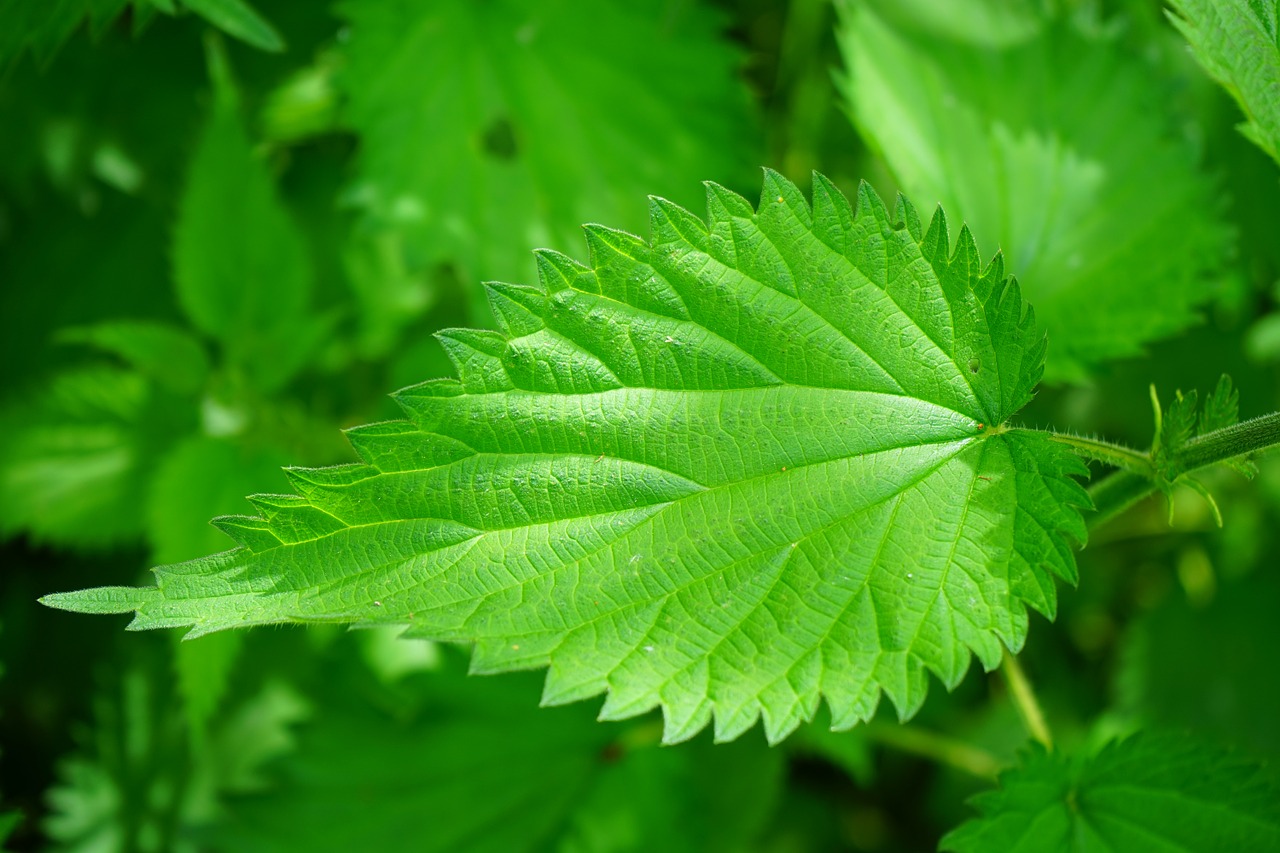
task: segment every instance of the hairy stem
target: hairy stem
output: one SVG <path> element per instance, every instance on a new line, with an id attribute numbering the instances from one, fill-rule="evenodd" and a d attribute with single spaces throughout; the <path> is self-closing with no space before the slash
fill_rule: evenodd
<path id="1" fill-rule="evenodd" d="M 1199 436 L 1189 441 L 1173 454 L 1173 466 L 1178 475 L 1246 454 L 1267 449 L 1280 444 L 1280 412 L 1275 412 Z"/>
<path id="2" fill-rule="evenodd" d="M 1002 664 L 1002 668 L 1009 686 L 1012 699 L 1029 734 L 1048 749 L 1052 749 L 1052 737 L 1041 708 L 1035 696 L 1030 683 L 1015 656 L 1006 649 Z"/>
<path id="3" fill-rule="evenodd" d="M 1150 455 L 1125 446 L 1101 440 L 1061 433 L 1049 433 L 1049 438 L 1053 441 L 1068 445 L 1080 456 L 1151 478 L 1156 474 Z"/>
<path id="4" fill-rule="evenodd" d="M 867 733 L 872 739 L 886 746 L 929 759 L 985 780 L 994 780 L 1004 765 L 999 759 L 985 750 L 936 732 L 908 725 L 888 724 L 868 726 Z"/>

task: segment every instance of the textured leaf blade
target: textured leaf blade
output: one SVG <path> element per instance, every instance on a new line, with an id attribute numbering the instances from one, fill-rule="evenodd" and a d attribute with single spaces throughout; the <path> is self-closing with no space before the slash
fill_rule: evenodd
<path id="1" fill-rule="evenodd" d="M 1001 775 L 1000 789 L 979 795 L 972 801 L 982 816 L 965 824 L 941 840 L 941 849 L 961 853 L 1006 853 L 1010 851 L 1062 851 L 1066 853 L 1115 850 L 1270 850 L 1280 848 L 1280 799 L 1272 781 L 1258 765 L 1182 736 L 1141 734 L 1106 746 L 1097 755 L 1066 757 L 1035 748 L 1018 767 Z"/>
<path id="2" fill-rule="evenodd" d="M 1037 12 L 1028 3 L 1000 29 L 974 32 L 974 23 L 1009 5 L 970 0 L 949 4 L 935 15 L 913 16 L 895 5 L 874 0 L 845 0 L 841 5 L 841 46 L 847 69 L 844 87 L 858 129 L 883 158 L 906 193 L 919 203 L 939 203 L 953 216 L 962 218 L 982 244 L 1001 249 L 1022 280 L 1055 347 L 1047 368 L 1052 379 L 1082 379 L 1091 363 L 1139 353 L 1142 344 L 1184 329 L 1196 320 L 1195 307 L 1213 294 L 1231 237 L 1216 215 L 1215 186 L 1196 166 L 1192 145 L 1175 135 L 1169 118 L 1154 106 L 1169 100 L 1147 60 L 1127 54 L 1121 41 Z"/>
<path id="3" fill-rule="evenodd" d="M 541 245 L 567 250 L 577 245 L 577 226 L 593 217 L 633 230 L 644 227 L 643 194 L 656 191 L 691 204 L 698 197 L 687 194 L 700 178 L 749 182 L 758 149 L 746 89 L 735 76 L 742 58 L 721 35 L 723 20 L 703 4 L 637 4 L 607 0 L 585 8 L 567 0 L 528 4 L 508 1 L 484 4 L 461 0 L 425 4 L 347 0 L 337 7 L 351 28 L 339 83 L 349 100 L 347 119 L 361 135 L 359 171 L 350 196 L 374 227 L 404 233 L 409 268 L 416 273 L 439 263 L 455 264 L 467 282 L 489 278 L 522 279 L 529 275 L 527 247 Z"/>
<path id="4" fill-rule="evenodd" d="M 812 715 L 825 695 L 838 728 L 872 716 L 883 691 L 906 716 L 924 701 L 928 671 L 954 686 L 975 652 L 988 669 L 1026 637 L 1026 604 L 1052 615 L 1055 577 L 1075 579 L 1071 543 L 1083 541 L 1081 464 L 1042 435 L 999 427 L 1031 396 L 1044 345 L 999 261 L 983 267 L 966 232 L 952 255 L 941 213 L 926 231 L 905 201 L 897 224 L 866 186 L 856 210 L 820 176 L 812 209 L 794 186 L 770 172 L 759 209 L 717 186 L 708 188 L 709 223 L 661 199 L 653 202 L 653 243 L 618 232 L 588 229 L 592 268 L 543 252 L 540 287 L 491 286 L 502 333 L 458 330 L 441 335 L 460 377 L 413 386 L 395 395 L 409 419 L 349 431 L 363 464 L 289 471 L 297 495 L 252 497 L 261 515 L 217 520 L 242 549 L 157 570 L 158 588 L 144 592 L 132 628 L 191 626 L 196 633 L 279 621 L 400 622 L 415 636 L 475 643 L 473 670 L 550 667 L 544 699 L 555 704 L 609 692 L 602 716 L 617 719 L 664 707 L 669 741 L 689 738 L 714 719 L 719 738 L 733 738 L 762 717 L 769 737 L 778 740 Z M 75 610 L 79 593 L 46 600 Z"/>
<path id="5" fill-rule="evenodd" d="M 1277 19 L 1280 13 L 1274 2 L 1263 0 L 1171 0 L 1170 4 L 1177 14 L 1170 13 L 1170 18 L 1187 39 L 1196 58 L 1209 74 L 1236 100 L 1248 120 L 1240 128 L 1242 133 L 1280 164 L 1280 23 Z"/>

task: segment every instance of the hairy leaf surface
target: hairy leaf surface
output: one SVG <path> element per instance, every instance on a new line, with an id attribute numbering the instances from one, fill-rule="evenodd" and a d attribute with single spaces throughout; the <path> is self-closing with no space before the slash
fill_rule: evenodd
<path id="1" fill-rule="evenodd" d="M 845 89 L 857 127 L 882 156 L 906 193 L 921 204 L 940 203 L 952 216 L 962 218 L 981 244 L 1001 249 L 1022 280 L 1055 347 L 1046 368 L 1051 379 L 1081 379 L 1091 363 L 1137 353 L 1143 343 L 1183 329 L 1195 320 L 1194 306 L 1211 295 L 1230 235 L 1216 219 L 1213 184 L 1198 170 L 1190 142 L 1176 138 L 1160 106 L 1171 98 L 1144 60 L 1127 54 L 1119 40 L 1083 30 L 1066 20 L 1048 19 L 1027 4 L 999 28 L 976 31 L 974 23 L 1004 4 L 965 0 L 948 5 L 949 13 L 915 17 L 891 4 L 869 0 L 844 0 L 840 41 L 848 72 Z"/>
<path id="2" fill-rule="evenodd" d="M 652 201 L 652 242 L 595 225 L 586 228 L 591 268 L 551 251 L 539 252 L 540 286 L 490 285 L 502 332 L 455 330 L 440 334 L 460 376 L 403 389 L 396 396 L 408 419 L 349 430 L 361 464 L 288 472 L 298 495 L 253 497 L 261 516 L 218 519 L 240 549 L 157 570 L 157 588 L 92 590 L 48 597 L 48 604 L 90 612 L 138 611 L 133 628 L 191 626 L 194 632 L 286 621 L 407 624 L 412 636 L 476 643 L 472 667 L 479 672 L 550 666 L 544 701 L 558 704 L 609 692 L 602 716 L 613 720 L 663 706 L 669 742 L 689 738 L 713 720 L 720 738 L 734 738 L 760 718 L 775 741 L 812 716 L 824 695 L 840 729 L 872 716 L 883 691 L 906 716 L 921 705 L 930 670 L 949 686 L 959 683 L 974 652 L 988 669 L 1025 640 L 1028 604 L 1047 615 L 1055 611 L 1054 577 L 1076 579 L 1071 544 L 1083 540 L 1081 463 L 1041 435 L 1003 426 L 1033 392 L 1046 346 L 998 257 L 984 268 L 966 230 L 952 255 L 941 211 L 926 230 L 905 200 L 894 218 L 865 184 L 856 208 L 818 175 L 812 209 L 795 187 L 770 171 L 759 209 L 717 185 L 708 185 L 708 223 L 662 199 Z"/>
<path id="3" fill-rule="evenodd" d="M 1022 850 L 1042 853 L 1130 850 L 1272 850 L 1280 848 L 1280 797 L 1264 771 L 1256 764 L 1206 746 L 1186 736 L 1140 734 L 1105 746 L 1097 755 L 1064 757 L 1036 747 L 1018 767 L 1001 775 L 999 789 L 976 796 L 973 801 L 981 815 L 943 838 L 940 849 L 962 853 L 1015 853 Z"/>
<path id="4" fill-rule="evenodd" d="M 1205 69 L 1237 102 L 1248 120 L 1240 127 L 1241 132 L 1280 164 L 1280 14 L 1280 7 L 1272 0 L 1171 0 L 1170 4 L 1177 13 L 1169 16 L 1189 42 L 1196 57 Z"/>

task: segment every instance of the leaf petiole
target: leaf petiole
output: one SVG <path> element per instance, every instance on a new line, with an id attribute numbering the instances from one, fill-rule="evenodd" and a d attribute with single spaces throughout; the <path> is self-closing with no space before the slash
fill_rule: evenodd
<path id="1" fill-rule="evenodd" d="M 1014 655 L 1006 649 L 1001 667 L 1008 683 L 1011 697 L 1028 732 L 1033 738 L 1049 750 L 1053 749 L 1052 737 L 1042 710 L 1029 681 Z"/>
<path id="2" fill-rule="evenodd" d="M 1063 433 L 1049 432 L 1047 437 L 1056 442 L 1068 445 L 1079 455 L 1088 459 L 1106 464 L 1147 477 L 1154 477 L 1155 471 L 1150 455 L 1125 446 L 1097 439 Z"/>

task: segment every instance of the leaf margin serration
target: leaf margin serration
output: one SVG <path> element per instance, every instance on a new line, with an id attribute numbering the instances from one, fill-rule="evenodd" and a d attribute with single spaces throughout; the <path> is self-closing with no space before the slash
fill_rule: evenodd
<path id="1" fill-rule="evenodd" d="M 714 183 L 706 185 L 712 223 L 717 206 L 759 216 L 770 204 L 787 205 L 810 228 L 842 228 L 868 216 L 882 233 L 905 233 L 918 247 L 949 298 L 981 311 L 953 319 L 959 328 L 968 324 L 1004 343 L 993 355 L 1000 379 L 997 392 L 978 402 L 974 424 L 981 438 L 1005 437 L 1017 481 L 1030 481 L 1038 492 L 1030 509 L 1018 505 L 1010 545 L 998 558 L 1011 594 L 1002 626 L 991 626 L 980 644 L 966 638 L 952 661 L 919 662 L 917 669 L 905 668 L 897 691 L 872 679 L 852 709 L 832 707 L 835 727 L 847 728 L 873 714 L 882 694 L 887 692 L 903 719 L 917 711 L 927 687 L 926 670 L 933 671 L 949 689 L 960 681 L 974 652 L 988 670 L 998 664 L 1001 644 L 1016 651 L 1026 637 L 1028 605 L 1052 619 L 1056 606 L 1053 576 L 1075 582 L 1073 546 L 1083 544 L 1086 532 L 1078 510 L 1089 505 L 1087 495 L 1073 478 L 1086 474 L 1082 464 L 1068 451 L 1031 432 L 1009 429 L 1004 422 L 1030 398 L 1044 366 L 1045 339 L 1036 333 L 1034 314 L 1022 304 L 1017 281 L 1005 277 L 1000 254 L 983 266 L 969 230 L 963 227 L 952 251 L 945 217 L 939 208 L 926 229 L 912 205 L 900 196 L 893 216 L 867 183 L 859 187 L 856 211 L 833 184 L 816 174 L 812 209 L 795 185 L 766 169 L 760 210 Z M 489 283 L 487 287 L 501 331 L 445 330 L 438 335 L 460 375 L 410 386 L 393 396 L 411 418 L 350 429 L 346 433 L 362 462 L 326 468 L 286 468 L 297 495 L 250 497 L 260 515 L 222 517 L 214 520 L 241 548 L 192 562 L 156 568 L 157 588 L 113 588 L 47 596 L 45 604 L 97 613 L 137 611 L 129 629 L 185 626 L 193 636 L 239 625 L 315 619 L 377 625 L 376 614 L 273 618 L 194 619 L 181 600 L 165 601 L 163 591 L 186 575 L 203 574 L 205 584 L 218 584 L 251 609 L 255 597 L 272 591 L 271 577 L 256 577 L 237 557 L 267 553 L 282 543 L 300 543 L 341 530 L 345 523 L 317 504 L 318 490 L 387 473 L 372 464 L 380 454 L 394 460 L 406 451 L 385 452 L 407 434 L 428 435 L 433 442 L 415 445 L 416 464 L 448 466 L 478 452 L 454 435 L 433 434 L 413 418 L 413 399 L 451 398 L 509 390 L 512 341 L 546 330 L 537 318 L 552 294 L 593 272 L 608 242 L 636 241 L 656 251 L 664 239 L 694 243 L 711 239 L 710 225 L 679 207 L 657 198 L 651 200 L 654 236 L 651 243 L 598 226 L 586 226 L 593 268 L 551 251 L 537 252 L 541 287 Z M 829 690 L 798 690 L 790 718 L 772 720 L 762 700 L 725 725 L 705 694 L 700 701 L 662 699 L 647 706 L 617 702 L 614 690 L 595 681 L 576 690 L 560 684 L 549 651 L 542 660 L 520 652 L 519 644 L 476 642 L 472 669 L 482 672 L 549 666 L 544 702 L 553 704 L 608 692 L 602 718 L 632 716 L 660 703 L 667 717 L 666 741 L 685 740 L 714 720 L 720 739 L 733 739 L 763 715 L 768 739 L 779 740 L 815 712 L 822 695 L 833 701 Z M 531 374 L 530 382 L 568 383 L 573 394 L 623 385 L 613 370 L 600 371 L 583 359 L 582 371 L 556 375 L 574 357 L 576 342 L 563 336 L 551 340 L 568 362 L 548 366 L 550 380 Z M 452 522 L 421 534 L 462 541 L 480 531 Z M 406 634 L 453 640 L 467 639 L 414 628 L 412 612 Z M 649 297 L 673 321 L 682 321 L 680 306 Z M 1020 589 L 1010 576 L 1010 565 L 1023 572 Z M 1035 560 L 1023 557 L 1018 543 L 1034 551 Z M 702 486 L 671 482 L 666 485 L 677 490 Z"/>

